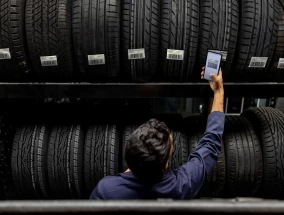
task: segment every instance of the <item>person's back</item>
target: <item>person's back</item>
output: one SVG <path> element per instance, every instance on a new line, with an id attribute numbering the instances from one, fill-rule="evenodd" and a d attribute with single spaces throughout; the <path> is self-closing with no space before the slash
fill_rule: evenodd
<path id="1" fill-rule="evenodd" d="M 208 118 L 207 127 L 204 136 L 198 145 L 195 151 L 191 154 L 187 163 L 175 170 L 167 172 L 168 168 L 168 162 L 171 157 L 173 148 L 173 143 L 172 136 L 165 124 L 155 120 L 151 120 L 141 126 L 131 135 L 125 150 L 125 158 L 129 168 L 126 172 L 118 174 L 117 176 L 110 176 L 106 177 L 100 181 L 92 193 L 90 199 L 118 200 L 131 199 L 157 199 L 161 198 L 184 199 L 191 199 L 197 194 L 201 187 L 205 177 L 215 165 L 221 149 L 221 143 L 224 127 L 224 123 L 225 117 L 223 111 L 223 105 L 224 95 L 221 71 L 218 77 L 212 76 L 214 82 L 210 82 L 210 86 L 214 92 L 214 100 L 211 113 Z"/>

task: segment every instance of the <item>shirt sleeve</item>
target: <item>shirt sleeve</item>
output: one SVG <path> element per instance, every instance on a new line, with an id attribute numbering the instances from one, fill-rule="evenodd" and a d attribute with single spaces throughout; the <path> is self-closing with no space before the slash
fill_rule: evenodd
<path id="1" fill-rule="evenodd" d="M 221 145 L 222 137 L 224 129 L 225 117 L 224 113 L 220 112 L 214 112 L 209 115 L 207 123 L 207 127 L 203 137 L 200 141 L 195 150 L 190 156 L 188 162 L 176 170 L 177 179 L 182 188 L 182 199 L 193 198 L 199 191 L 201 187 L 205 177 L 211 170 L 215 165 L 218 159 L 221 149 Z"/>
<path id="2" fill-rule="evenodd" d="M 102 200 L 103 199 L 100 194 L 99 191 L 99 185 L 97 185 L 93 191 L 90 196 L 90 200 Z"/>

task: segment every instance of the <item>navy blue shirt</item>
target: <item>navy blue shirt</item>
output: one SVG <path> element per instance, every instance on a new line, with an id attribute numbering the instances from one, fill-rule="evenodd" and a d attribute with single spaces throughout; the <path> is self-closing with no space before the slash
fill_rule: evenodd
<path id="1" fill-rule="evenodd" d="M 221 149 L 221 143 L 224 127 L 224 123 L 225 117 L 224 113 L 218 112 L 214 112 L 209 115 L 206 130 L 195 151 L 190 155 L 187 163 L 180 167 L 163 175 L 162 180 L 158 183 L 150 185 L 148 184 L 143 184 L 130 172 L 118 174 L 117 176 L 109 176 L 102 179 L 98 184 L 91 194 L 90 199 L 116 200 L 137 199 L 156 199 L 161 198 L 184 199 L 191 199 L 198 193 L 203 183 L 205 177 L 215 165 Z"/>

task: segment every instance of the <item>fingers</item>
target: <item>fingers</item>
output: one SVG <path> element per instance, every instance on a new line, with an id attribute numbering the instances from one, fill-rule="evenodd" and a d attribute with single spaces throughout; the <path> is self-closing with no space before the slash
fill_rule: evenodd
<path id="1" fill-rule="evenodd" d="M 222 81 L 222 69 L 220 68 L 218 76 L 214 74 L 210 74 L 210 76 L 213 80 L 214 82 L 221 81 Z"/>
<path id="2" fill-rule="evenodd" d="M 202 70 L 201 75 L 201 79 L 204 79 L 204 73 L 205 67 L 203 67 Z"/>
<path id="3" fill-rule="evenodd" d="M 210 74 L 211 79 L 212 77 L 213 82 L 216 82 L 220 79 L 222 79 L 222 69 L 220 68 L 218 76 L 214 74 Z M 201 78 L 202 79 L 204 79 L 205 69 L 205 67 L 202 67 Z"/>
<path id="4" fill-rule="evenodd" d="M 220 68 L 218 76 L 219 77 L 223 78 L 222 77 L 222 69 Z"/>
<path id="5" fill-rule="evenodd" d="M 210 76 L 214 82 L 217 82 L 218 80 L 218 76 L 217 78 L 216 74 L 210 74 Z"/>

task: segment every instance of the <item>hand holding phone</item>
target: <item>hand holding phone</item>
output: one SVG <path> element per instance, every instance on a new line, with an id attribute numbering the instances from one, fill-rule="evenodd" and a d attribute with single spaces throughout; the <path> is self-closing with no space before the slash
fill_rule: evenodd
<path id="1" fill-rule="evenodd" d="M 211 81 L 209 81 L 210 86 L 214 93 L 222 93 L 220 94 L 224 93 L 223 83 L 222 70 L 221 68 L 220 68 L 218 76 L 215 74 L 213 74 L 209 77 L 213 80 Z M 201 74 L 201 78 L 203 81 L 205 74 L 205 67 L 203 67 L 202 70 Z"/>
<path id="2" fill-rule="evenodd" d="M 215 112 L 216 111 L 220 112 L 224 112 L 224 94 L 223 81 L 222 74 L 222 70 L 220 67 L 219 73 L 218 75 L 214 74 L 213 74 L 209 77 L 212 78 L 212 81 L 209 81 L 210 86 L 212 90 L 214 93 L 214 98 L 212 107 L 211 112 Z M 205 67 L 203 67 L 202 70 L 201 75 L 201 79 L 204 79 L 205 73 Z"/>
<path id="3" fill-rule="evenodd" d="M 221 54 L 216 53 L 212 52 L 208 52 L 207 57 L 206 64 L 205 68 L 204 79 L 211 81 L 212 81 L 212 77 L 211 79 L 210 74 L 216 74 L 214 75 L 218 76 L 221 62 L 222 56 Z"/>

